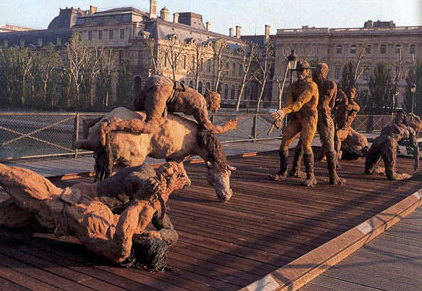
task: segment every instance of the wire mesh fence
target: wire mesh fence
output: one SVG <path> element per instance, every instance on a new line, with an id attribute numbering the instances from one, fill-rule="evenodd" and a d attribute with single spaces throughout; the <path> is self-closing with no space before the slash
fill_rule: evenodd
<path id="1" fill-rule="evenodd" d="M 19 159 L 42 158 L 48 157 L 71 156 L 75 157 L 91 152 L 78 150 L 73 147 L 74 142 L 82 137 L 82 127 L 83 119 L 99 117 L 105 114 L 103 113 L 11 113 L 0 113 L 0 161 Z M 254 142 L 262 140 L 277 139 L 281 139 L 281 130 L 275 130 L 269 136 L 267 133 L 272 123 L 272 119 L 269 113 L 220 113 L 210 116 L 214 124 L 222 125 L 230 119 L 238 117 L 242 118 L 238 123 L 237 129 L 218 136 L 222 143 L 249 142 Z M 391 115 L 385 116 L 376 116 L 358 115 L 354 123 L 355 130 L 368 132 L 373 131 L 378 131 L 391 120 Z"/>

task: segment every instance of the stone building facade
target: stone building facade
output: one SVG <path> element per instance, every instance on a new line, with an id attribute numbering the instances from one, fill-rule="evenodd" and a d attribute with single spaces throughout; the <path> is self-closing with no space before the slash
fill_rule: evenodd
<path id="1" fill-rule="evenodd" d="M 368 90 L 369 75 L 373 74 L 376 63 L 385 62 L 392 65 L 398 62 L 400 52 L 402 59 L 402 72 L 405 76 L 411 67 L 415 65 L 415 60 L 422 60 L 422 26 L 405 27 L 403 26 L 396 26 L 392 21 L 386 22 L 376 21 L 378 22 L 368 21 L 360 28 L 320 28 L 304 26 L 300 29 L 278 29 L 276 35 L 276 56 L 275 60 L 276 75 L 282 75 L 285 71 L 287 65 L 284 57 L 293 49 L 300 59 L 307 57 L 307 59 L 326 63 L 330 66 L 329 78 L 338 82 L 341 80 L 343 66 L 349 61 L 357 61 L 359 53 L 362 47 L 365 49 L 365 55 L 362 61 L 362 65 L 363 73 L 358 81 L 358 90 Z M 400 83 L 402 87 L 401 97 L 403 98 L 405 82 L 403 78 Z M 278 93 L 273 92 L 273 96 Z"/>

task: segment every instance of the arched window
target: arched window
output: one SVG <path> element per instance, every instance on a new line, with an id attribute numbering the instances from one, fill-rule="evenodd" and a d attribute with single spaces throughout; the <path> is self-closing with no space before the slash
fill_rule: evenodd
<path id="1" fill-rule="evenodd" d="M 221 82 L 218 86 L 217 91 L 220 95 L 222 91 L 222 87 Z"/>
<path id="2" fill-rule="evenodd" d="M 211 90 L 211 86 L 210 82 L 207 82 L 206 84 L 206 88 L 209 90 Z"/>
<path id="3" fill-rule="evenodd" d="M 409 48 L 409 53 L 412 54 L 416 54 L 416 46 L 413 44 L 411 44 Z"/>
<path id="4" fill-rule="evenodd" d="M 229 88 L 227 84 L 225 84 L 224 87 L 224 95 L 225 99 L 228 99 L 229 95 Z"/>

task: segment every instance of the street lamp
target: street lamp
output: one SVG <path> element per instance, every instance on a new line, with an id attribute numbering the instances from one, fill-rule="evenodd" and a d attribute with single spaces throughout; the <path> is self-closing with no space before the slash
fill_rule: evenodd
<path id="1" fill-rule="evenodd" d="M 413 84 L 410 87 L 410 91 L 412 94 L 412 106 L 411 111 L 413 114 L 414 110 L 415 96 L 416 90 L 416 86 L 417 85 Z"/>
<path id="2" fill-rule="evenodd" d="M 293 71 L 296 70 L 297 64 L 297 60 L 298 58 L 294 50 L 291 50 L 291 54 L 288 56 L 287 57 L 288 65 L 287 67 L 290 72 L 290 84 L 294 83 L 293 82 Z"/>

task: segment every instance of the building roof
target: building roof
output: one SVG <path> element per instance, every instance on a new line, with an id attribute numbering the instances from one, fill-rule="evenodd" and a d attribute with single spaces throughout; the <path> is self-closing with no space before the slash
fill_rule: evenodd
<path id="1" fill-rule="evenodd" d="M 203 42 L 212 41 L 214 42 L 220 39 L 225 39 L 230 44 L 235 46 L 238 45 L 242 45 L 243 41 L 234 37 L 230 37 L 225 35 L 201 29 L 184 24 L 167 21 L 157 18 L 158 19 L 149 21 L 146 25 L 145 30 L 149 32 L 151 38 L 162 40 L 165 39 L 172 35 L 177 35 L 180 41 L 187 42 L 193 39 L 198 39 Z"/>
<path id="2" fill-rule="evenodd" d="M 78 8 L 78 10 L 72 7 L 70 8 L 60 9 L 60 11 L 59 15 L 54 18 L 50 23 L 48 27 L 48 29 L 61 29 L 70 28 L 74 26 L 78 18 L 79 17 L 88 13 L 88 11 L 85 11 Z"/>
<path id="3" fill-rule="evenodd" d="M 107 24 L 114 23 L 126 23 L 139 22 L 148 18 L 148 14 L 147 13 L 132 7 L 122 7 L 98 12 L 91 14 L 79 16 L 76 22 L 75 26 L 81 26 L 90 25 L 94 26 Z"/>
<path id="4" fill-rule="evenodd" d="M 33 30 L 35 29 L 23 27 L 12 25 L 7 25 L 7 24 L 3 26 L 0 26 L 0 33 L 7 32 L 24 31 L 28 31 Z"/>
<path id="5" fill-rule="evenodd" d="M 52 29 L 44 30 L 22 31 L 16 32 L 0 33 L 0 46 L 4 45 L 6 40 L 8 46 L 21 46 L 21 40 L 23 40 L 25 46 L 38 46 L 39 40 L 42 39 L 42 45 L 45 45 L 49 43 L 56 44 L 59 37 L 62 45 L 67 42 L 68 42 L 72 35 L 72 31 L 70 27 L 66 29 Z"/>

